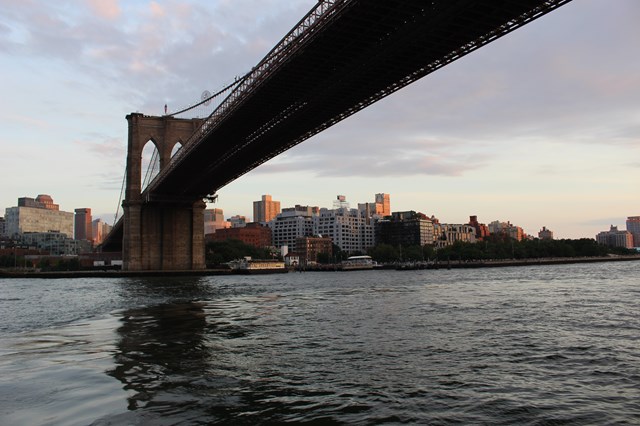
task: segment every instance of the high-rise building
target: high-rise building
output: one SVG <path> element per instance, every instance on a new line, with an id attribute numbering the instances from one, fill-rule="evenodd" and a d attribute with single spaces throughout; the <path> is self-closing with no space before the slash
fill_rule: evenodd
<path id="1" fill-rule="evenodd" d="M 99 218 L 92 221 L 92 235 L 94 244 L 101 244 L 109 233 L 112 227 L 107 223 Z"/>
<path id="2" fill-rule="evenodd" d="M 5 234 L 10 237 L 18 236 L 25 233 L 42 232 L 55 232 L 63 234 L 69 237 L 73 237 L 74 221 L 74 212 L 68 212 L 60 211 L 58 205 L 53 203 L 52 199 L 49 195 L 41 194 L 35 199 L 24 197 L 18 199 L 18 206 L 6 208 L 5 213 Z"/>
<path id="3" fill-rule="evenodd" d="M 628 231 L 619 231 L 617 226 L 610 225 L 610 231 L 602 231 L 596 235 L 596 241 L 601 244 L 614 247 L 633 248 L 633 235 Z"/>
<path id="4" fill-rule="evenodd" d="M 327 236 L 343 251 L 349 253 L 365 253 L 367 249 L 375 245 L 374 232 L 373 224 L 370 223 L 369 219 L 363 211 L 358 209 L 352 209 L 345 207 L 330 210 L 325 208 L 320 209 L 319 215 L 315 217 L 314 234 L 321 236 Z"/>
<path id="5" fill-rule="evenodd" d="M 391 215 L 390 202 L 390 195 L 385 193 L 375 194 L 375 203 L 376 207 L 375 214 L 383 217 Z"/>
<path id="6" fill-rule="evenodd" d="M 273 201 L 271 195 L 262 195 L 261 201 L 253 201 L 253 221 L 256 222 L 265 224 L 275 218 L 278 213 L 280 213 L 280 201 Z"/>
<path id="7" fill-rule="evenodd" d="M 631 233 L 633 237 L 633 247 L 640 247 L 640 216 L 631 216 L 627 218 L 626 225 L 627 231 Z"/>
<path id="8" fill-rule="evenodd" d="M 5 224 L 5 220 L 4 217 L 0 217 L 0 237 L 4 236 L 6 232 Z"/>
<path id="9" fill-rule="evenodd" d="M 79 208 L 75 210 L 75 218 L 74 239 L 79 240 L 93 240 L 91 208 Z"/>
<path id="10" fill-rule="evenodd" d="M 295 207 L 283 209 L 281 213 L 277 214 L 275 218 L 268 222 L 272 231 L 273 245 L 277 248 L 288 247 L 288 251 L 292 252 L 296 252 L 296 245 L 298 237 L 313 236 L 314 232 L 314 218 L 317 214 L 318 208 L 314 207 L 296 205 Z"/>

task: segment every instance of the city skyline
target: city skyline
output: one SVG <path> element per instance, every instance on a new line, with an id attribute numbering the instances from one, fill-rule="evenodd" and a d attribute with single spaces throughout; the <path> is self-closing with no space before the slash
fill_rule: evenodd
<path id="1" fill-rule="evenodd" d="M 640 36 L 634 17 L 640 16 L 640 4 L 631 0 L 573 2 L 434 73 L 259 167 L 221 190 L 215 205 L 231 215 L 252 216 L 252 204 L 261 194 L 270 194 L 284 206 L 328 204 L 337 193 L 346 194 L 351 203 L 370 202 L 375 191 L 392 194 L 392 211 L 417 210 L 451 223 L 467 223 L 469 215 L 477 215 L 484 223 L 509 220 L 534 235 L 544 226 L 554 231 L 556 238 L 591 238 L 612 224 L 624 228 L 625 217 L 640 215 L 640 195 L 635 187 L 640 179 L 640 119 L 636 100 L 640 94 L 640 59 L 631 55 Z M 165 103 L 173 110 L 197 100 L 203 90 L 215 90 L 253 66 L 316 2 L 311 0 L 298 2 L 238 0 L 234 2 L 190 2 L 176 3 L 89 1 L 79 6 L 65 2 L 35 6 L 28 2 L 2 2 L 4 12 L 0 20 L 0 62 L 6 75 L 0 84 L 6 100 L 0 107 L 2 151 L 0 167 L 5 188 L 0 196 L 0 209 L 13 206 L 17 197 L 51 193 L 65 210 L 92 207 L 93 217 L 112 222 L 118 201 L 126 153 L 126 114 L 135 111 L 160 116 Z"/>

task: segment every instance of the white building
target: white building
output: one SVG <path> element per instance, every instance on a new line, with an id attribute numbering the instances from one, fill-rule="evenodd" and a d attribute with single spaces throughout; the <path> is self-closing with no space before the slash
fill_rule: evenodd
<path id="1" fill-rule="evenodd" d="M 314 236 L 314 218 L 317 213 L 317 207 L 300 206 L 298 205 L 294 207 L 282 209 L 282 212 L 277 214 L 268 224 L 272 232 L 272 243 L 277 249 L 287 245 L 289 252 L 295 252 L 296 248 L 296 241 L 297 237 Z"/>
<path id="2" fill-rule="evenodd" d="M 363 253 L 369 248 L 375 246 L 374 235 L 374 227 L 364 210 L 343 207 L 331 210 L 324 208 L 320 209 L 319 215 L 315 219 L 314 233 L 318 235 L 330 237 L 333 243 L 337 245 L 341 250 L 350 253 L 354 253 L 358 252 Z"/>

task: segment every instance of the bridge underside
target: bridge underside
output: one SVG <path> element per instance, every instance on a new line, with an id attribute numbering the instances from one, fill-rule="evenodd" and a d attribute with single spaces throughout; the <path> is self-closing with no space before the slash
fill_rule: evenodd
<path id="1" fill-rule="evenodd" d="M 208 133 L 194 144 L 191 150 L 172 164 L 169 171 L 147 191 L 147 200 L 177 197 L 198 199 L 210 194 L 264 162 L 380 99 L 474 50 L 570 1 L 566 0 L 494 0 L 490 2 L 473 0 L 388 0 L 382 1 L 352 0 L 336 3 L 336 12 L 325 18 L 300 43 L 292 42 L 287 54 L 255 78 L 244 94 L 231 104 L 223 118 L 209 123 Z"/>

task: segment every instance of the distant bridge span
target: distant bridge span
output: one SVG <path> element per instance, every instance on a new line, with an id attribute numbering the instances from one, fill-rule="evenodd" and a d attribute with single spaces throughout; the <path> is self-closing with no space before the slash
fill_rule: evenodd
<path id="1" fill-rule="evenodd" d="M 474 0 L 326 0 L 318 3 L 282 41 L 241 81 L 229 96 L 184 144 L 184 148 L 165 166 L 142 194 L 138 183 L 132 186 L 131 161 L 127 164 L 127 191 L 124 204 L 124 224 L 123 252 L 125 269 L 191 269 L 204 267 L 204 254 L 196 251 L 196 241 L 186 245 L 191 254 L 180 255 L 182 260 L 171 260 L 179 246 L 168 247 L 169 242 L 155 231 L 149 234 L 145 221 L 164 224 L 156 227 L 161 234 L 170 224 L 164 219 L 146 217 L 144 211 L 162 210 L 162 218 L 176 215 L 166 213 L 175 206 L 189 207 L 261 164 L 360 110 L 453 61 L 567 3 L 572 0 L 493 0 L 489 2 Z M 161 247 L 151 250 L 160 253 L 144 260 L 140 257 L 158 242 Z M 191 223 L 190 227 L 200 233 L 201 223 Z M 131 147 L 132 121 L 133 113 L 129 118 Z M 127 215 L 134 222 L 127 225 Z M 146 242 L 145 231 L 150 236 Z"/>

